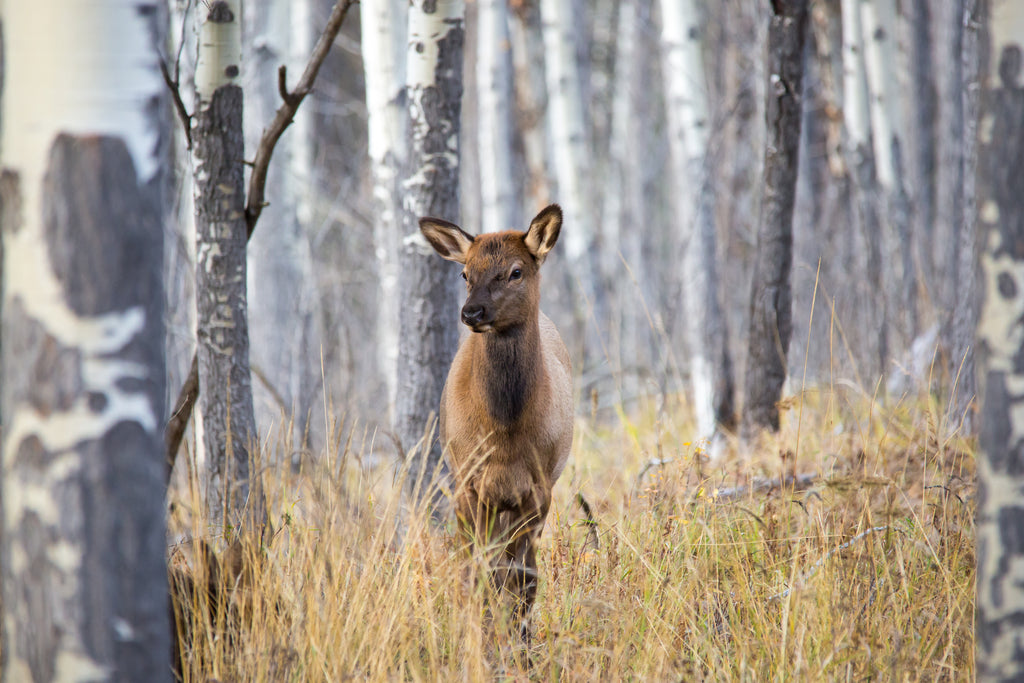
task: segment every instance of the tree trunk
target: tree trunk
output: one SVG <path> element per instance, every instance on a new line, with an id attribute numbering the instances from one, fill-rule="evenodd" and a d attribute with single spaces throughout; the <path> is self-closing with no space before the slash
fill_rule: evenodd
<path id="1" fill-rule="evenodd" d="M 584 371 L 603 356 L 602 343 L 596 323 L 605 324 L 604 304 L 591 267 L 595 225 L 594 201 L 583 175 L 591 167 L 592 159 L 587 147 L 588 137 L 584 119 L 580 77 L 576 51 L 576 37 L 579 20 L 572 0 L 540 0 L 545 70 L 548 99 L 547 117 L 550 134 L 550 145 L 558 201 L 564 212 L 564 228 L 562 240 L 571 274 L 568 280 L 574 295 L 575 335 L 582 346 L 581 360 Z"/>
<path id="2" fill-rule="evenodd" d="M 459 135 L 462 88 L 464 3 L 460 0 L 416 0 L 409 8 L 409 43 L 407 67 L 407 96 L 409 111 L 408 159 L 403 186 L 402 239 L 398 289 L 401 299 L 395 430 L 406 456 L 413 458 L 409 484 L 421 497 L 430 491 L 429 484 L 443 472 L 440 447 L 434 430 L 432 437 L 424 440 L 437 416 L 442 389 L 457 346 L 459 297 L 458 269 L 436 256 L 419 232 L 418 217 L 431 216 L 459 222 Z"/>
<path id="3" fill-rule="evenodd" d="M 915 273 L 910 228 L 910 210 L 904 175 L 903 151 L 905 147 L 900 125 L 904 96 L 894 65 L 898 64 L 896 0 L 873 0 L 860 5 L 874 157 L 879 196 L 877 200 L 891 229 L 885 230 L 878 241 L 885 253 L 897 256 L 886 263 L 885 282 L 882 299 L 887 313 L 886 330 L 898 334 L 899 338 L 890 344 L 894 348 L 906 348 L 919 331 L 915 310 Z M 888 365 L 888 359 L 883 357 L 883 373 Z"/>
<path id="4" fill-rule="evenodd" d="M 909 57 L 908 119 L 906 129 L 908 133 L 907 175 L 911 204 L 911 236 L 915 267 L 916 314 L 922 327 L 930 326 L 933 312 L 927 304 L 933 298 L 935 273 L 932 258 L 936 196 L 935 176 L 937 140 L 936 136 L 937 110 L 936 73 L 933 60 L 932 2 L 910 2 L 906 10 L 907 14 Z"/>
<path id="5" fill-rule="evenodd" d="M 790 279 L 792 260 L 792 223 L 798 164 L 798 147 L 801 125 L 801 91 L 803 68 L 803 56 L 808 6 L 807 0 L 776 0 L 772 5 L 773 11 L 768 32 L 768 61 L 766 95 L 765 185 L 762 201 L 751 297 L 747 368 L 745 378 L 744 432 L 749 436 L 758 428 L 779 429 L 779 410 L 777 404 L 787 372 L 786 362 L 792 327 L 792 296 Z"/>
<path id="6" fill-rule="evenodd" d="M 684 245 L 681 281 L 691 389 L 699 439 L 711 439 L 718 425 L 734 428 L 734 393 L 732 367 L 723 312 L 719 297 L 714 192 L 709 154 L 710 122 L 702 54 L 700 18 L 696 3 L 685 0 L 662 0 L 662 29 L 667 116 L 674 171 L 674 219 Z"/>
<path id="7" fill-rule="evenodd" d="M 2 536 L 3 676 L 8 682 L 73 677 L 83 680 L 172 681 L 166 568 L 162 436 L 165 390 L 162 228 L 167 216 L 169 109 L 156 55 L 166 32 L 164 7 L 153 1 L 83 3 L 67 0 L 51 3 L 48 13 L 29 3 L 8 3 L 3 7 L 5 74 L 2 112 L 4 167 L 0 180 L 0 234 L 3 240 L 2 365 Z"/>
<path id="8" fill-rule="evenodd" d="M 259 424 L 292 424 L 300 440 L 306 429 L 321 370 L 319 366 L 319 344 L 314 341 L 314 325 L 319 316 L 314 309 L 312 256 L 304 221 L 300 220 L 300 196 L 309 187 L 308 110 L 300 107 L 289 130 L 279 141 L 268 171 L 269 201 L 261 216 L 269 228 L 254 233 L 247 250 L 249 321 L 251 336 L 250 360 L 267 384 L 254 386 L 254 402 Z M 309 0 L 278 0 L 274 2 L 245 4 L 246 66 L 249 100 L 244 109 L 246 148 L 255 149 L 281 101 L 278 86 L 278 66 L 288 65 L 290 74 L 300 74 L 311 49 Z M 304 446 L 296 442 L 288 450 L 296 451 Z"/>
<path id="9" fill-rule="evenodd" d="M 197 326 L 200 395 L 198 429 L 204 449 L 208 474 L 207 486 L 208 520 L 230 528 L 243 523 L 243 513 L 253 522 L 260 523 L 265 514 L 259 486 L 250 491 L 250 450 L 256 439 L 249 360 L 246 283 L 246 257 L 247 227 L 245 213 L 242 89 L 238 83 L 241 59 L 241 19 L 238 0 L 217 0 L 208 6 L 197 7 L 199 48 L 196 78 L 193 171 L 195 177 Z"/>
<path id="10" fill-rule="evenodd" d="M 638 333 L 641 322 L 642 300 L 635 286 L 625 285 L 630 282 L 626 269 L 641 273 L 639 231 L 622 228 L 634 224 L 635 181 L 639 175 L 639 147 L 631 135 L 631 123 L 636 115 L 634 91 L 638 50 L 638 9 L 634 3 L 622 3 L 618 13 L 612 93 L 612 106 L 609 128 L 609 162 L 605 178 L 602 217 L 600 225 L 603 248 L 601 254 L 601 279 L 603 283 L 622 283 L 618 290 L 609 290 L 609 360 L 620 404 L 635 398 L 639 388 L 636 371 L 639 355 Z"/>
<path id="11" fill-rule="evenodd" d="M 861 237 L 864 256 L 864 277 L 859 277 L 854 269 L 844 287 L 852 299 L 862 303 L 852 306 L 850 328 L 865 332 L 855 338 L 855 348 L 862 349 L 861 361 L 866 364 L 862 377 L 873 386 L 886 367 L 889 350 L 882 262 L 882 222 L 885 218 L 879 210 L 871 111 L 864 51 L 865 44 L 861 8 L 863 0 L 842 0 L 843 114 L 846 135 L 844 149 L 854 197 L 853 213 L 855 230 Z"/>
<path id="12" fill-rule="evenodd" d="M 512 228 L 524 229 L 519 201 L 515 191 L 512 149 L 511 62 L 508 12 L 505 0 L 481 0 L 478 11 L 477 64 L 478 113 L 481 204 L 481 228 L 485 233 Z"/>
<path id="13" fill-rule="evenodd" d="M 523 205 L 535 208 L 545 206 L 555 200 L 549 194 L 548 152 L 543 121 L 546 94 L 544 60 L 533 57 L 543 53 L 543 38 L 538 8 L 530 2 L 517 2 L 512 5 L 510 19 L 510 35 L 514 75 L 515 117 L 515 128 L 522 141 L 523 164 L 525 168 L 524 192 L 525 196 Z"/>
<path id="14" fill-rule="evenodd" d="M 964 86 L 960 93 L 963 128 L 961 222 L 956 236 L 955 257 L 957 291 L 951 320 L 950 343 L 953 376 L 952 393 L 948 404 L 947 429 L 949 433 L 958 432 L 967 437 L 976 436 L 978 429 L 976 394 L 977 380 L 975 357 L 975 337 L 981 300 L 981 287 L 978 275 L 979 252 L 976 195 L 978 133 L 977 128 L 980 85 L 980 60 L 981 40 L 978 27 L 983 23 L 985 0 L 964 0 L 961 70 Z"/>
<path id="15" fill-rule="evenodd" d="M 981 266 L 984 300 L 978 326 L 979 383 L 983 397 L 978 465 L 977 541 L 976 660 L 978 681 L 1009 681 L 1024 678 L 1024 604 L 1020 588 L 1024 563 L 1024 505 L 1019 494 L 1024 484 L 1024 453 L 1021 448 L 1022 418 L 1019 408 L 1024 384 L 1024 170 L 1024 79 L 1021 71 L 1024 28 L 1024 8 L 1018 3 L 994 3 L 991 7 L 991 54 L 981 57 L 988 65 L 982 71 L 985 86 L 980 106 L 977 186 L 978 228 L 981 234 Z"/>
<path id="16" fill-rule="evenodd" d="M 932 3 L 936 30 L 932 68 L 935 74 L 938 98 L 937 122 L 936 208 L 932 245 L 935 274 L 933 302 L 939 317 L 941 345 L 941 372 L 945 390 L 949 392 L 954 374 L 961 359 L 952 357 L 952 315 L 959 292 L 957 277 L 957 249 L 964 218 L 963 187 L 965 178 L 964 149 L 965 123 L 962 96 L 964 81 L 962 60 L 964 31 L 963 22 L 965 0 L 939 0 Z"/>
<path id="17" fill-rule="evenodd" d="M 400 184 L 402 168 L 407 155 L 406 144 L 407 111 L 403 97 L 405 82 L 405 59 L 408 3 L 400 0 L 383 0 L 361 6 L 361 30 L 368 116 L 368 150 L 373 178 L 374 238 L 378 272 L 378 360 L 387 388 L 389 413 L 393 414 L 396 402 L 399 337 L 399 303 L 401 299 L 398 289 L 402 202 Z"/>

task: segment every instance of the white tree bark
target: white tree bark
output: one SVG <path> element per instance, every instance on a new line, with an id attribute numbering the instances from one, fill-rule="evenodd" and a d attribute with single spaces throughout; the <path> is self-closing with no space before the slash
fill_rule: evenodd
<path id="1" fill-rule="evenodd" d="M 196 18 L 199 41 L 195 80 L 196 100 L 193 134 L 193 174 L 195 181 L 196 237 L 197 350 L 200 388 L 196 429 L 204 448 L 208 476 L 206 492 L 210 519 L 233 527 L 243 523 L 243 512 L 248 511 L 252 521 L 262 522 L 265 512 L 258 487 L 250 501 L 250 446 L 256 439 L 250 372 L 246 282 L 246 249 L 248 232 L 244 211 L 245 204 L 242 93 L 239 83 L 242 50 L 240 0 L 217 0 L 197 8 Z"/>
<path id="2" fill-rule="evenodd" d="M 719 422 L 732 423 L 732 373 L 718 288 L 714 189 L 711 184 L 709 152 L 709 111 L 702 53 L 700 15 L 697 4 L 691 0 L 663 0 L 661 6 L 667 117 L 674 172 L 674 211 L 683 246 L 682 289 L 685 314 L 684 324 L 693 404 L 699 439 L 711 439 Z"/>
<path id="3" fill-rule="evenodd" d="M 875 164 L 878 182 L 888 192 L 896 191 L 897 175 L 897 161 L 893 150 L 898 147 L 896 123 L 901 120 L 901 89 L 898 79 L 896 39 L 897 16 L 895 0 L 860 0 L 860 22 L 862 30 L 865 68 L 869 101 L 870 120 L 873 136 Z"/>
<path id="4" fill-rule="evenodd" d="M 863 352 L 867 361 L 867 376 L 871 382 L 885 372 L 888 364 L 888 333 L 886 316 L 885 293 L 882 271 L 882 239 L 885 232 L 880 224 L 884 218 L 879 211 L 870 99 L 865 58 L 865 43 L 861 7 L 865 0 L 842 0 L 843 119 L 846 133 L 845 148 L 847 162 L 854 191 L 854 222 L 864 247 L 866 287 L 853 281 L 849 290 L 857 297 L 865 297 L 865 304 L 856 309 L 860 319 L 850 321 L 850 327 L 870 331 L 857 341 L 866 347 Z"/>
<path id="5" fill-rule="evenodd" d="M 166 302 L 168 388 L 171 393 L 181 387 L 190 372 L 191 362 L 196 353 L 195 242 L 195 213 L 192 190 L 193 186 L 187 131 L 179 118 L 175 117 L 171 124 L 173 181 L 171 196 L 174 203 L 173 216 L 165 225 L 165 254 L 164 275 Z M 197 37 L 192 12 L 196 11 L 190 0 L 175 0 L 171 2 L 168 60 L 172 75 L 177 74 L 182 83 L 189 83 L 194 75 Z M 182 87 L 178 89 L 187 112 L 194 110 L 194 88 Z M 169 396 L 172 408 L 175 396 Z"/>
<path id="6" fill-rule="evenodd" d="M 463 0 L 416 0 L 409 7 L 409 36 L 406 69 L 409 119 L 408 140 L 409 153 L 403 183 L 402 241 L 398 287 L 402 294 L 400 321 L 395 430 L 406 455 L 414 457 L 410 486 L 422 496 L 443 467 L 438 439 L 426 440 L 432 417 L 436 418 L 447 371 L 457 346 L 459 294 L 458 268 L 436 257 L 419 230 L 418 217 L 430 216 L 459 221 L 459 133 L 461 104 L 465 6 Z"/>
<path id="7" fill-rule="evenodd" d="M 535 55 L 543 52 L 543 38 L 538 15 L 538 8 L 528 3 L 522 3 L 514 8 L 510 16 L 510 36 L 512 51 L 516 113 L 516 128 L 522 139 L 526 178 L 524 182 L 525 206 L 540 207 L 552 202 L 554 198 L 549 195 L 548 148 L 546 143 L 543 119 L 545 80 L 544 60 L 536 59 Z"/>
<path id="8" fill-rule="evenodd" d="M 401 0 L 380 0 L 361 6 L 361 34 L 368 117 L 368 148 L 373 178 L 374 210 L 374 234 L 379 284 L 377 339 L 378 361 L 387 387 L 389 412 L 393 412 L 396 400 L 399 320 L 398 263 L 401 241 L 401 207 L 400 176 L 406 157 L 406 127 L 407 113 L 402 96 L 405 84 L 406 40 L 408 25 L 408 3 Z"/>
<path id="9" fill-rule="evenodd" d="M 578 24 L 581 20 L 573 0 L 540 0 L 544 61 L 548 101 L 546 117 L 550 138 L 550 153 L 557 194 L 552 198 L 562 206 L 564 217 L 561 241 L 569 267 L 566 277 L 573 295 L 572 307 L 575 320 L 575 335 L 582 347 L 581 367 L 585 373 L 588 368 L 604 361 L 605 344 L 602 338 L 608 316 L 603 292 L 598 283 L 593 251 L 597 229 L 596 225 L 595 198 L 590 190 L 592 186 L 588 174 L 592 168 L 593 159 L 588 146 L 589 141 L 581 89 L 581 77 L 577 57 Z"/>
<path id="10" fill-rule="evenodd" d="M 314 305 L 312 256 L 307 233 L 310 178 L 308 107 L 300 107 L 293 123 L 278 142 L 268 172 L 269 203 L 260 216 L 269 229 L 255 231 L 247 250 L 251 362 L 270 386 L 257 382 L 254 386 L 254 401 L 258 425 L 282 424 L 294 420 L 295 438 L 302 439 L 321 373 L 315 329 L 318 315 Z M 246 70 L 248 100 L 244 109 L 246 148 L 255 149 L 281 101 L 278 89 L 278 66 L 286 65 L 292 81 L 301 73 L 311 50 L 309 0 L 275 0 L 274 2 L 245 4 Z"/>
<path id="11" fill-rule="evenodd" d="M 480 0 L 478 12 L 477 59 L 476 64 L 478 99 L 478 126 L 481 204 L 481 229 L 485 232 L 523 228 L 521 213 L 515 191 L 512 151 L 511 63 L 509 26 L 506 0 Z"/>
<path id="12" fill-rule="evenodd" d="M 588 194 L 582 175 L 590 165 L 579 75 L 576 59 L 576 18 L 572 0 L 540 0 L 546 77 L 548 94 L 548 123 L 550 127 L 552 156 L 558 191 L 557 200 L 563 208 L 565 232 L 562 238 L 570 264 L 579 270 L 588 254 L 594 228 L 591 198 Z M 588 275 L 581 271 L 577 277 Z"/>
<path id="13" fill-rule="evenodd" d="M 869 146 L 871 131 L 870 109 L 864 52 L 861 6 L 864 0 L 841 0 L 842 31 L 843 92 L 843 119 L 847 133 L 848 145 L 851 149 Z"/>
<path id="14" fill-rule="evenodd" d="M 639 354 L 638 335 L 643 307 L 642 296 L 630 284 L 627 268 L 635 274 L 642 272 L 639 238 L 642 231 L 621 228 L 637 224 L 633 217 L 638 194 L 635 190 L 641 151 L 631 138 L 631 123 L 635 115 L 634 80 L 636 73 L 638 10 L 634 3 L 622 3 L 618 12 L 612 109 L 610 122 L 609 163 L 603 198 L 604 203 L 600 228 L 603 246 L 600 267 L 602 280 L 607 283 L 618 282 L 620 289 L 610 294 L 609 359 L 620 401 L 634 397 L 639 389 L 635 371 Z"/>
<path id="15" fill-rule="evenodd" d="M 162 224 L 166 218 L 168 125 L 157 51 L 166 34 L 166 9 L 153 0 L 111 0 L 87 4 L 72 0 L 56 0 L 41 5 L 9 1 L 2 3 L 4 71 L 0 234 L 3 240 L 2 365 L 2 541 L 3 675 L 6 680 L 172 680 L 165 552 L 162 435 L 166 384 L 163 347 Z"/>
<path id="16" fill-rule="evenodd" d="M 906 189 L 903 157 L 905 145 L 899 124 L 906 104 L 904 91 L 899 81 L 899 57 L 896 40 L 898 21 L 896 0 L 871 0 L 860 2 L 861 25 L 863 36 L 865 72 L 867 78 L 876 185 L 879 190 L 879 207 L 885 214 L 884 224 L 892 228 L 879 231 L 884 253 L 892 255 L 886 262 L 886 276 L 882 278 L 889 284 L 880 294 L 892 319 L 894 336 L 903 335 L 892 346 L 907 346 L 917 334 L 916 306 L 917 302 L 916 277 L 910 233 L 910 207 Z"/>
<path id="17" fill-rule="evenodd" d="M 1024 481 L 1022 446 L 1024 442 L 1024 414 L 1020 408 L 1024 399 L 1024 248 L 1024 156 L 1020 151 L 1024 127 L 1024 82 L 1021 59 L 1024 54 L 1024 4 L 1007 2 L 990 5 L 991 52 L 988 58 L 979 118 L 977 195 L 984 299 L 977 330 L 979 394 L 983 396 L 980 439 L 981 453 L 978 459 L 976 645 L 977 681 L 1017 681 L 1024 677 L 1024 589 L 1024 551 L 1019 540 L 1024 534 L 1024 508 L 1020 494 Z"/>

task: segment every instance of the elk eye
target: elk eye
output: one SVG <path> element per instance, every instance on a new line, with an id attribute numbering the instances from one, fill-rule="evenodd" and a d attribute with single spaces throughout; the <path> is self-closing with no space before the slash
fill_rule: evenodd
<path id="1" fill-rule="evenodd" d="M 511 271 L 509 276 L 509 280 L 516 280 L 521 278 L 522 274 L 520 268 L 516 268 Z"/>
<path id="2" fill-rule="evenodd" d="M 460 274 L 463 280 L 469 280 L 465 271 L 464 271 L 460 273 Z"/>

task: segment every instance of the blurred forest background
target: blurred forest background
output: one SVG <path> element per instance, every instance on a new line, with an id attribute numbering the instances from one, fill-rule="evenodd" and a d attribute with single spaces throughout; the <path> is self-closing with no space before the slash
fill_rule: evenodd
<path id="1" fill-rule="evenodd" d="M 93 3 L 4 3 L 1 210 L 3 264 L 0 420 L 3 425 L 3 665 L 11 678 L 45 677 L 57 662 L 115 662 L 127 680 L 165 676 L 172 635 L 188 681 L 231 669 L 306 667 L 328 681 L 374 671 L 434 680 L 490 670 L 478 637 L 485 606 L 459 602 L 461 572 L 428 502 L 401 487 L 440 461 L 431 423 L 459 331 L 460 269 L 430 252 L 416 226 L 421 215 L 453 221 L 471 233 L 519 227 L 553 201 L 566 216 L 558 244 L 545 266 L 541 300 L 572 352 L 577 396 L 574 462 L 560 484 L 542 564 L 551 568 L 536 633 L 551 671 L 635 671 L 638 681 L 720 671 L 762 679 L 815 660 L 827 679 L 852 651 L 859 660 L 842 677 L 972 672 L 977 618 L 979 653 L 1015 638 L 1014 567 L 1019 566 L 1018 389 L 1021 385 L 1021 236 L 1024 5 L 1017 0 L 270 0 L 123 0 Z M 975 336 L 982 341 L 986 402 L 975 513 Z M 817 595 L 817 608 L 792 640 L 791 600 Z M 220 593 L 248 584 L 261 589 L 233 594 L 265 611 L 221 610 Z M 177 613 L 168 621 L 167 568 Z M 756 638 L 735 637 L 757 615 Z M 724 445 L 732 455 L 704 469 Z"/>
<path id="2" fill-rule="evenodd" d="M 680 4 L 692 48 L 676 63 L 661 5 L 653 0 L 579 0 L 549 3 L 504 1 L 466 3 L 458 214 L 441 216 L 474 232 L 525 226 L 530 217 L 547 202 L 559 202 L 568 211 L 562 240 L 547 273 L 542 305 L 559 325 L 574 353 L 582 410 L 599 410 L 685 390 L 690 376 L 687 296 L 710 267 L 723 316 L 716 342 L 738 379 L 745 373 L 752 270 L 762 189 L 766 40 L 766 8 L 751 0 Z M 806 43 L 792 266 L 793 336 L 788 355 L 790 392 L 824 383 L 847 385 L 885 400 L 930 386 L 951 402 L 951 427 L 959 426 L 973 392 L 970 356 L 976 300 L 972 156 L 980 58 L 979 25 L 961 1 L 817 0 L 811 3 Z M 367 74 L 400 80 L 406 41 L 406 2 L 365 1 L 345 24 L 311 94 L 272 158 L 265 213 L 249 247 L 249 300 L 257 423 L 263 431 L 284 413 L 310 417 L 310 435 L 322 444 L 325 395 L 334 411 L 386 428 L 394 397 L 397 333 L 396 238 L 382 228 L 368 130 L 398 102 L 400 87 L 368 106 Z M 285 63 L 298 73 L 332 4 L 323 0 L 248 3 L 243 33 L 247 150 L 251 150 L 278 102 L 276 65 Z M 190 181 L 178 162 L 181 214 L 168 248 L 170 399 L 187 371 L 194 343 Z M 706 154 L 695 175 L 673 161 L 673 87 L 699 101 L 682 145 L 704 142 Z M 711 210 L 715 264 L 685 256 L 697 228 L 698 198 Z M 181 51 L 183 81 L 187 81 L 195 48 Z M 371 30 L 398 43 L 369 46 Z M 195 40 L 189 21 L 170 37 Z M 396 57 L 387 65 L 373 60 L 390 49 Z"/>

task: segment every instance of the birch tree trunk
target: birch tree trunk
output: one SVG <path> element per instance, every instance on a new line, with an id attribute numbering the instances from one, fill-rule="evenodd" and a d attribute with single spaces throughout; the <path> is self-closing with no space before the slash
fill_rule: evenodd
<path id="1" fill-rule="evenodd" d="M 398 285 L 401 301 L 395 430 L 406 456 L 413 458 L 409 481 L 414 493 L 422 497 L 429 492 L 432 480 L 443 473 L 440 447 L 434 430 L 432 438 L 426 438 L 436 419 L 447 371 L 456 349 L 458 336 L 459 282 L 457 268 L 436 257 L 418 229 L 418 217 L 431 216 L 459 221 L 459 140 L 462 87 L 464 2 L 457 0 L 416 0 L 409 6 L 409 46 L 407 56 L 408 156 L 403 183 L 402 241 Z"/>
<path id="2" fill-rule="evenodd" d="M 934 235 L 936 192 L 935 178 L 937 141 L 937 103 L 936 76 L 933 58 L 932 2 L 910 2 L 907 11 L 907 24 L 910 30 L 909 41 L 909 94 L 910 101 L 908 127 L 908 175 L 912 204 L 912 227 L 914 256 L 916 264 L 917 291 L 920 299 L 932 298 L 936 289 L 932 250 Z"/>
<path id="3" fill-rule="evenodd" d="M 640 192 L 635 192 L 640 153 L 632 136 L 631 123 L 636 115 L 634 91 L 638 50 L 638 9 L 634 2 L 621 4 L 618 14 L 612 108 L 609 129 L 609 161 L 603 198 L 602 240 L 605 247 L 601 254 L 601 277 L 603 282 L 624 284 L 630 282 L 625 269 L 641 273 L 639 230 L 622 230 L 624 226 L 637 225 L 634 217 L 636 199 Z M 636 370 L 639 358 L 638 328 L 641 323 L 642 298 L 634 287 L 625 286 L 611 296 L 609 327 L 609 358 L 620 404 L 635 397 L 639 389 Z"/>
<path id="4" fill-rule="evenodd" d="M 882 277 L 882 216 L 877 204 L 878 194 L 870 102 L 864 51 L 865 44 L 861 8 L 863 0 L 842 0 L 843 116 L 846 134 L 845 154 L 853 189 L 853 220 L 856 231 L 861 236 L 865 260 L 865 278 L 858 277 L 854 272 L 846 285 L 853 299 L 863 303 L 852 308 L 852 329 L 865 331 L 865 335 L 857 337 L 856 344 L 864 350 L 863 360 L 867 363 L 866 376 L 871 384 L 885 371 L 889 352 L 884 283 Z"/>
<path id="5" fill-rule="evenodd" d="M 533 56 L 543 52 L 543 33 L 539 16 L 539 8 L 526 1 L 512 4 L 510 31 L 514 77 L 515 113 L 516 130 L 521 137 L 526 178 L 524 182 L 525 205 L 533 207 L 544 206 L 554 201 L 554 197 L 549 196 L 549 179 L 548 158 L 543 119 L 546 93 L 544 61 Z"/>
<path id="6" fill-rule="evenodd" d="M 512 148 L 511 64 L 509 22 L 506 0 L 480 0 L 478 11 L 477 62 L 478 113 L 481 205 L 481 230 L 487 232 L 523 228 L 520 207 L 515 191 Z"/>
<path id="7" fill-rule="evenodd" d="M 965 122 L 962 97 L 964 78 L 962 61 L 964 32 L 963 21 L 965 0 L 938 0 L 931 4 L 934 12 L 935 38 L 932 69 L 935 73 L 938 100 L 936 149 L 937 161 L 935 172 L 936 194 L 935 232 L 932 237 L 932 257 L 935 270 L 935 288 L 932 294 L 940 325 L 940 335 L 945 353 L 944 379 L 952 380 L 961 359 L 952 357 L 952 312 L 959 294 L 960 284 L 957 277 L 957 246 L 964 219 L 963 206 L 963 187 L 965 178 L 964 147 Z"/>
<path id="8" fill-rule="evenodd" d="M 744 434 L 751 435 L 759 428 L 779 429 L 779 410 L 777 405 L 787 373 L 786 361 L 792 329 L 792 294 L 790 281 L 792 262 L 792 223 L 798 164 L 798 144 L 800 137 L 803 57 L 809 0 L 777 0 L 771 4 L 773 12 L 768 31 L 768 61 L 766 95 L 765 185 L 762 201 L 751 295 L 747 367 L 744 386 L 745 393 Z"/>
<path id="9" fill-rule="evenodd" d="M 242 90 L 239 84 L 242 44 L 239 0 L 218 0 L 198 7 L 196 16 L 199 48 L 195 80 L 193 171 L 195 182 L 196 233 L 197 347 L 200 389 L 197 425 L 205 453 L 208 475 L 206 492 L 209 520 L 229 528 L 242 524 L 245 511 L 254 523 L 265 515 L 260 488 L 250 492 L 250 448 L 256 438 L 250 375 L 246 285 L 246 240 Z"/>
<path id="10" fill-rule="evenodd" d="M 1024 178 L 1024 81 L 1021 70 L 1024 51 L 1024 6 L 1017 3 L 995 3 L 990 7 L 991 55 L 985 59 L 983 99 L 980 106 L 977 195 L 984 301 L 978 325 L 979 382 L 983 398 L 978 465 L 977 541 L 976 660 L 978 681 L 1009 681 L 1024 678 L 1024 595 L 1021 590 L 1024 573 L 1024 506 L 1020 493 L 1024 483 L 1024 460 L 1021 449 L 1024 427 L 1019 407 L 1024 395 Z"/>
<path id="11" fill-rule="evenodd" d="M 868 87 L 870 116 L 877 185 L 881 195 L 878 199 L 890 226 L 879 241 L 886 253 L 900 256 L 889 261 L 887 272 L 892 274 L 883 291 L 886 311 L 890 313 L 900 338 L 891 346 L 905 349 L 917 334 L 915 275 L 910 227 L 909 198 L 906 191 L 903 156 L 905 147 L 900 125 L 904 97 L 895 65 L 899 63 L 896 42 L 898 16 L 895 0 L 872 0 L 859 4 L 864 41 L 864 58 Z M 883 359 L 883 372 L 889 359 Z"/>
<path id="12" fill-rule="evenodd" d="M 249 324 L 251 335 L 250 362 L 258 370 L 268 386 L 254 388 L 254 402 L 261 424 L 293 424 L 299 439 L 304 435 L 320 373 L 318 344 L 314 343 L 315 322 L 312 257 L 305 225 L 299 215 L 299 196 L 310 184 L 308 108 L 300 108 L 292 125 L 278 143 L 268 171 L 269 202 L 260 216 L 269 229 L 254 232 L 247 250 Z M 278 66 L 288 65 L 290 74 L 300 74 L 311 49 L 309 0 L 278 0 L 265 3 L 247 3 L 244 8 L 249 101 L 244 109 L 245 147 L 257 148 L 265 127 L 281 103 L 278 87 Z M 304 444 L 295 443 L 290 450 L 301 448 Z"/>
<path id="13" fill-rule="evenodd" d="M 586 366 L 601 355 L 600 333 L 594 325 L 594 321 L 604 321 L 604 305 L 591 266 L 595 226 L 594 199 L 588 191 L 590 185 L 582 176 L 591 166 L 592 160 L 588 150 L 579 71 L 576 52 L 576 37 L 579 18 L 575 13 L 573 0 L 540 0 L 545 71 L 548 97 L 547 121 L 549 126 L 552 163 L 557 189 L 557 201 L 563 209 L 565 254 L 576 283 L 573 287 L 577 337 L 584 345 L 582 357 Z"/>
<path id="14" fill-rule="evenodd" d="M 402 227 L 401 173 L 407 156 L 406 143 L 407 111 L 404 99 L 408 2 L 401 0 L 380 0 L 361 6 L 361 34 L 368 117 L 368 148 L 373 178 L 374 210 L 374 236 L 379 282 L 378 319 L 378 360 L 388 393 L 389 413 L 394 414 L 396 402 L 399 337 L 399 303 L 401 299 L 398 288 Z"/>
<path id="15" fill-rule="evenodd" d="M 683 322 L 687 344 L 691 388 L 699 439 L 711 439 L 719 424 L 731 429 L 735 423 L 733 375 L 724 317 L 719 297 L 714 193 L 709 155 L 710 122 L 701 41 L 700 15 L 696 3 L 689 0 L 662 0 L 662 34 L 667 115 L 674 172 L 674 205 L 677 230 L 682 234 L 684 246 L 681 281 L 685 314 Z"/>
<path id="16" fill-rule="evenodd" d="M 172 681 L 165 549 L 163 428 L 165 381 L 162 269 L 162 231 L 167 212 L 169 114 L 157 56 L 166 32 L 166 7 L 147 0 L 89 3 L 56 1 L 41 5 L 4 1 L 3 173 L 0 177 L 0 234 L 4 240 L 0 410 L 2 425 L 2 536 L 3 677 L 9 681 L 75 680 Z"/>
<path id="17" fill-rule="evenodd" d="M 968 437 L 977 436 L 980 423 L 978 418 L 976 356 L 976 333 L 982 296 L 979 269 L 980 245 L 978 239 L 977 204 L 976 195 L 978 135 L 977 125 L 979 110 L 981 67 L 980 51 L 983 42 L 979 27 L 983 26 L 987 7 L 985 0 L 965 0 L 963 50 L 961 57 L 964 87 L 961 93 L 962 106 L 964 114 L 963 151 L 964 172 L 962 225 L 957 237 L 956 260 L 958 291 L 952 317 L 951 345 L 954 364 L 954 383 L 949 403 L 948 427 L 949 433 L 958 432 Z"/>
<path id="18" fill-rule="evenodd" d="M 976 386 L 973 333 L 977 327 L 980 288 L 977 277 L 978 247 L 975 196 L 977 131 L 976 126 L 979 58 L 978 15 L 979 0 L 954 0 L 943 14 L 952 25 L 951 32 L 955 53 L 951 58 L 952 73 L 946 73 L 946 90 L 953 101 L 941 112 L 943 151 L 938 179 L 939 187 L 938 220 L 949 225 L 950 242 L 945 250 L 944 267 L 949 268 L 947 290 L 949 298 L 944 305 L 948 318 L 941 330 L 943 346 L 949 351 L 949 394 L 947 421 L 947 433 L 960 432 L 968 436 L 974 434 L 976 425 L 973 408 Z"/>

